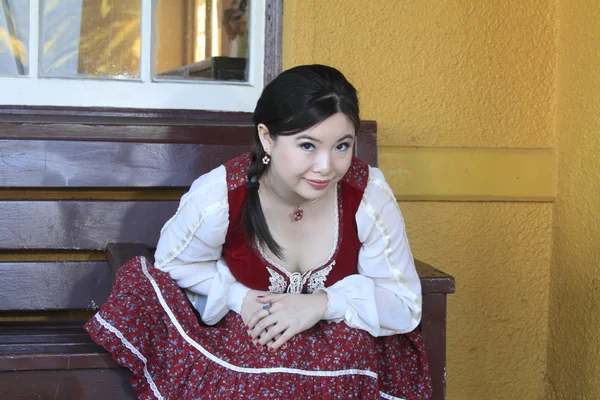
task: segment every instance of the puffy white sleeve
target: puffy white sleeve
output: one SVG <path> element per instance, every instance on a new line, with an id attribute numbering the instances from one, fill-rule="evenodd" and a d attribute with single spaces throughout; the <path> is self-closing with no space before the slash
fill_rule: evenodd
<path id="1" fill-rule="evenodd" d="M 213 326 L 226 315 L 230 309 L 240 314 L 243 300 L 249 289 L 235 280 L 222 257 L 222 246 L 225 240 L 229 222 L 229 210 L 225 167 L 221 166 L 197 179 L 186 194 L 182 197 L 177 212 L 162 228 L 155 255 L 155 267 L 168 273 L 186 293 L 194 306 L 199 312 L 204 322 Z"/>
<path id="2" fill-rule="evenodd" d="M 365 330 L 374 336 L 384 336 L 412 331 L 420 323 L 422 304 L 420 279 L 417 274 L 405 231 L 405 225 L 394 195 L 379 169 L 370 167 L 368 183 L 355 218 L 357 223 L 359 238 L 362 244 L 358 260 L 358 274 L 349 276 L 324 289 L 327 293 L 329 306 L 325 319 L 336 322 L 344 320 L 349 326 Z"/>

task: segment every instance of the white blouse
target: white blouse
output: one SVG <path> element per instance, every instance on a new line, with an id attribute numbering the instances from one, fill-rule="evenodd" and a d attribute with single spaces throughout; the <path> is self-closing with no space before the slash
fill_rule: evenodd
<path id="1" fill-rule="evenodd" d="M 328 295 L 328 309 L 324 319 L 333 322 L 343 321 L 349 326 L 365 330 L 374 336 L 383 336 L 412 331 L 420 322 L 422 305 L 420 280 L 417 274 L 405 231 L 404 222 L 395 198 L 381 171 L 369 166 L 369 177 L 366 189 L 355 217 L 358 229 L 358 237 L 362 244 L 358 258 L 358 274 L 350 275 L 327 288 L 322 288 Z M 214 325 L 231 310 L 240 314 L 242 303 L 249 289 L 234 278 L 222 256 L 222 249 L 228 229 L 229 215 L 228 192 L 225 167 L 221 166 L 198 178 L 182 198 L 176 214 L 162 228 L 155 255 L 155 267 L 166 272 L 184 289 L 205 323 Z"/>

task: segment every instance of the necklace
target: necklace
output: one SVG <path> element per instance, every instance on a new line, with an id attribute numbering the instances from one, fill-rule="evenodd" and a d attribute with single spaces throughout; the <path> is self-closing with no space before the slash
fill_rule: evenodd
<path id="1" fill-rule="evenodd" d="M 300 221 L 303 217 L 303 213 L 304 215 L 303 209 L 300 207 L 301 203 L 295 204 L 293 204 L 285 200 L 275 193 L 270 186 L 266 178 L 265 179 L 264 181 L 270 192 L 282 202 L 291 206 L 295 207 L 295 210 L 293 214 L 293 219 L 295 222 Z M 308 203 L 308 205 L 312 204 L 319 200 L 318 198 L 317 198 Z"/>

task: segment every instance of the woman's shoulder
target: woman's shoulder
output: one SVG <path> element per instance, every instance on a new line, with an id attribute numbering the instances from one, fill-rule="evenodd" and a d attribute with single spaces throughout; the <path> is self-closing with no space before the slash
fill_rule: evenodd
<path id="1" fill-rule="evenodd" d="M 252 162 L 252 158 L 250 153 L 244 153 L 237 157 L 228 161 L 223 165 L 225 170 L 227 186 L 228 190 L 234 190 L 242 186 L 246 183 L 248 170 Z"/>
<path id="2" fill-rule="evenodd" d="M 191 185 L 187 195 L 192 195 L 200 192 L 204 192 L 207 188 L 215 189 L 226 194 L 227 190 L 233 189 L 245 183 L 248 168 L 251 162 L 251 157 L 249 153 L 245 153 L 228 161 L 208 172 L 198 177 Z"/>
<path id="3" fill-rule="evenodd" d="M 227 189 L 225 175 L 225 167 L 222 165 L 197 178 L 192 184 L 190 188 L 181 198 L 178 207 L 174 216 L 166 222 L 161 231 L 161 237 L 168 234 L 170 225 L 177 226 L 177 221 L 188 226 L 200 226 L 200 223 L 215 227 L 224 225 L 227 220 L 228 211 L 227 194 Z"/>
<path id="4" fill-rule="evenodd" d="M 360 192 L 364 192 L 367 186 L 369 177 L 370 168 L 367 163 L 357 157 L 353 157 L 350 166 L 348 170 L 342 179 L 343 183 Z"/>
<path id="5" fill-rule="evenodd" d="M 371 200 L 376 199 L 395 199 L 392 190 L 386 180 L 383 173 L 379 168 L 370 166 L 365 162 L 355 157 L 354 156 L 349 169 L 341 181 L 363 200 L 366 197 Z"/>
<path id="6" fill-rule="evenodd" d="M 370 166 L 365 162 L 357 157 L 353 157 L 351 164 L 342 181 L 343 182 L 363 192 L 365 191 L 374 184 L 381 185 L 381 183 L 385 183 L 385 178 L 382 172 L 379 168 Z"/>

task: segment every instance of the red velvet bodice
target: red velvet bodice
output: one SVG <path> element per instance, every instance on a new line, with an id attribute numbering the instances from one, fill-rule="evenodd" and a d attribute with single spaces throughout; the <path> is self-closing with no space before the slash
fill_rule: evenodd
<path id="1" fill-rule="evenodd" d="M 281 272 L 277 267 L 270 264 L 261 254 L 254 244 L 249 242 L 246 238 L 241 224 L 243 207 L 247 194 L 246 182 L 247 170 L 251 162 L 250 154 L 245 154 L 225 163 L 228 191 L 229 213 L 229 227 L 223 247 L 223 255 L 229 268 L 237 281 L 252 289 L 265 291 L 269 290 L 271 274 L 267 268 Z M 338 185 L 338 213 L 339 219 L 338 242 L 334 254 L 326 263 L 315 269 L 311 270 L 306 274 L 314 274 L 320 270 L 331 267 L 323 286 L 328 287 L 347 276 L 357 273 L 358 252 L 361 247 L 361 243 L 358 238 L 355 217 L 367 184 L 368 176 L 368 165 L 357 158 L 353 158 L 350 168 Z M 290 283 L 290 278 L 284 273 L 280 273 L 286 281 L 286 288 Z M 302 287 L 302 293 L 307 291 L 307 281 Z"/>

